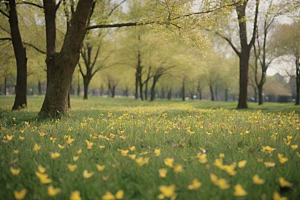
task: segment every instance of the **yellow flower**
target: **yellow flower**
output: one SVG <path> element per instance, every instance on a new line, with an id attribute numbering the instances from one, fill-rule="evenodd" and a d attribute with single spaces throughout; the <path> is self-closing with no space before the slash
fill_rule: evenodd
<path id="1" fill-rule="evenodd" d="M 77 154 L 81 154 L 82 153 L 82 149 L 79 149 L 77 152 Z"/>
<path id="2" fill-rule="evenodd" d="M 160 156 L 161 151 L 159 149 L 155 149 L 154 152 L 154 153 L 156 156 Z"/>
<path id="3" fill-rule="evenodd" d="M 87 141 L 89 140 L 85 140 L 87 144 L 87 149 L 91 149 L 94 143 L 92 142 Z"/>
<path id="4" fill-rule="evenodd" d="M 20 200 L 24 198 L 27 192 L 27 190 L 25 189 L 23 189 L 19 191 L 14 191 L 14 195 L 17 200 Z"/>
<path id="5" fill-rule="evenodd" d="M 283 155 L 284 154 L 280 154 L 278 153 L 279 162 L 282 164 L 288 161 L 288 158 L 284 158 Z"/>
<path id="6" fill-rule="evenodd" d="M 73 156 L 73 161 L 77 161 L 79 158 L 79 156 Z"/>
<path id="7" fill-rule="evenodd" d="M 99 145 L 100 150 L 101 149 L 105 148 L 105 146 L 103 146 Z"/>
<path id="8" fill-rule="evenodd" d="M 35 143 L 34 148 L 33 146 L 33 151 L 37 151 L 41 149 L 40 145 L 39 147 L 38 144 Z"/>
<path id="9" fill-rule="evenodd" d="M 265 166 L 268 167 L 274 167 L 275 165 L 275 163 L 269 162 L 264 162 Z"/>
<path id="10" fill-rule="evenodd" d="M 257 174 L 253 176 L 253 182 L 256 184 L 264 184 L 265 182 L 266 181 L 262 179 L 258 176 L 260 175 L 257 175 Z"/>
<path id="11" fill-rule="evenodd" d="M 213 133 L 206 132 L 207 135 L 211 135 Z"/>
<path id="12" fill-rule="evenodd" d="M 220 189 L 228 189 L 230 186 L 226 180 L 224 179 L 218 179 L 218 178 L 215 174 L 211 173 L 210 176 L 210 178 L 213 184 L 217 185 Z"/>
<path id="13" fill-rule="evenodd" d="M 287 136 L 287 139 L 290 140 L 294 137 L 292 136 Z"/>
<path id="14" fill-rule="evenodd" d="M 196 190 L 203 184 L 200 182 L 196 179 L 194 179 L 191 185 L 188 185 L 188 189 L 191 190 Z"/>
<path id="15" fill-rule="evenodd" d="M 75 170 L 77 167 L 76 163 L 75 165 L 69 164 L 67 166 L 70 172 L 71 170 L 71 172 L 75 171 Z"/>
<path id="16" fill-rule="evenodd" d="M 50 155 L 51 153 L 51 158 L 54 159 L 58 158 L 60 155 L 58 152 L 52 153 L 51 151 Z"/>
<path id="17" fill-rule="evenodd" d="M 135 146 L 133 146 L 129 148 L 131 150 L 129 151 L 134 151 L 135 150 Z"/>
<path id="18" fill-rule="evenodd" d="M 174 159 L 172 158 L 168 158 L 164 159 L 164 164 L 169 167 L 172 168 L 173 166 Z"/>
<path id="19" fill-rule="evenodd" d="M 280 186 L 283 187 L 288 187 L 292 186 L 292 183 L 291 183 L 287 181 L 281 177 L 279 178 Z"/>
<path id="20" fill-rule="evenodd" d="M 294 150 L 298 148 L 298 145 L 290 145 L 293 150 Z"/>
<path id="21" fill-rule="evenodd" d="M 79 191 L 73 191 L 70 197 L 70 200 L 81 200 L 80 193 Z"/>
<path id="22" fill-rule="evenodd" d="M 143 165 L 148 163 L 149 159 L 150 158 L 143 158 L 141 157 L 135 160 L 136 162 L 139 166 L 143 166 Z"/>
<path id="23" fill-rule="evenodd" d="M 236 175 L 237 172 L 235 171 L 236 163 L 235 161 L 233 164 L 229 165 L 225 165 L 223 166 L 223 170 L 225 170 L 228 174 L 232 175 Z"/>
<path id="24" fill-rule="evenodd" d="M 288 200 L 288 198 L 286 197 L 281 197 L 279 193 L 276 191 L 275 191 L 273 195 L 273 200 Z"/>
<path id="25" fill-rule="evenodd" d="M 215 184 L 218 180 L 218 178 L 215 174 L 211 173 L 210 176 L 210 178 L 213 184 L 214 183 Z"/>
<path id="26" fill-rule="evenodd" d="M 272 153 L 275 149 L 276 148 L 272 148 L 269 146 L 265 146 L 267 147 L 263 147 L 263 149 L 261 151 L 268 153 Z"/>
<path id="27" fill-rule="evenodd" d="M 240 184 L 238 184 L 234 187 L 235 193 L 234 191 L 234 196 L 246 196 L 247 194 L 247 193 Z"/>
<path id="28" fill-rule="evenodd" d="M 26 137 L 19 136 L 20 141 L 21 140 L 24 140 L 25 138 Z"/>
<path id="29" fill-rule="evenodd" d="M 161 194 L 157 196 L 157 198 L 163 200 L 165 198 L 163 194 Z"/>
<path id="30" fill-rule="evenodd" d="M 13 175 L 16 176 L 19 174 L 21 169 L 19 168 L 15 169 L 11 167 L 10 166 L 10 170 Z"/>
<path id="31" fill-rule="evenodd" d="M 167 169 L 163 168 L 158 170 L 159 171 L 159 175 L 161 178 L 165 178 L 167 173 Z"/>
<path id="32" fill-rule="evenodd" d="M 96 164 L 96 167 L 98 171 L 103 171 L 105 169 L 105 165 L 102 166 L 98 164 Z"/>
<path id="33" fill-rule="evenodd" d="M 224 153 L 220 153 L 219 155 L 219 159 L 220 157 L 221 159 L 225 157 L 225 154 Z"/>
<path id="34" fill-rule="evenodd" d="M 220 159 L 216 159 L 214 163 L 214 165 L 221 169 L 223 169 L 223 161 L 220 157 Z"/>
<path id="35" fill-rule="evenodd" d="M 106 195 L 103 195 L 101 199 L 104 200 L 115 200 L 115 198 L 113 194 L 110 192 L 108 191 L 104 194 Z"/>
<path id="36" fill-rule="evenodd" d="M 38 165 L 38 169 L 39 173 L 43 174 L 46 170 L 46 168 L 42 167 L 44 166 Z"/>
<path id="37" fill-rule="evenodd" d="M 247 161 L 248 160 L 245 160 L 238 162 L 238 167 L 241 168 L 242 168 L 246 165 Z"/>
<path id="38" fill-rule="evenodd" d="M 128 155 L 133 161 L 136 157 L 136 155 L 134 154 L 130 154 L 132 155 Z"/>
<path id="39" fill-rule="evenodd" d="M 109 176 L 106 176 L 102 175 L 102 179 L 105 181 L 108 180 Z"/>
<path id="40" fill-rule="evenodd" d="M 67 141 L 68 144 L 70 144 L 76 139 L 71 139 L 71 137 L 69 137 Z"/>
<path id="41" fill-rule="evenodd" d="M 300 155 L 297 151 L 296 153 L 299 158 L 300 156 Z"/>
<path id="42" fill-rule="evenodd" d="M 122 155 L 123 156 L 127 156 L 127 152 L 128 154 L 129 150 L 120 150 L 120 151 Z"/>
<path id="43" fill-rule="evenodd" d="M 58 147 L 61 149 L 64 149 L 66 147 L 64 146 L 63 146 L 59 144 L 58 143 Z"/>
<path id="44" fill-rule="evenodd" d="M 175 192 L 175 187 L 177 187 L 173 184 L 174 185 L 166 186 L 165 185 L 159 186 L 159 189 L 165 197 L 171 197 L 173 196 Z"/>
<path id="45" fill-rule="evenodd" d="M 173 170 L 174 170 L 175 173 L 182 172 L 183 170 L 183 169 L 182 165 L 176 165 Z"/>
<path id="46" fill-rule="evenodd" d="M 123 199 L 124 193 L 124 191 L 123 190 L 119 190 L 118 192 L 117 190 L 116 196 L 115 194 L 116 199 Z"/>
<path id="47" fill-rule="evenodd" d="M 90 172 L 90 173 L 86 170 L 84 170 L 83 173 L 83 177 L 85 178 L 89 178 L 94 175 L 94 172 Z"/>
<path id="48" fill-rule="evenodd" d="M 8 141 L 12 140 L 13 136 L 14 135 L 9 136 L 11 135 L 6 135 L 7 140 L 10 140 Z"/>
<path id="49" fill-rule="evenodd" d="M 47 174 L 43 174 L 38 172 L 36 172 L 36 174 L 40 180 L 41 183 L 44 184 L 50 183 L 53 181 L 50 179 L 48 179 L 48 175 Z"/>
<path id="50" fill-rule="evenodd" d="M 48 195 L 53 197 L 54 196 L 58 195 L 56 194 L 58 193 L 62 190 L 59 188 L 55 188 L 51 185 L 49 186 L 48 187 Z"/>
<path id="51" fill-rule="evenodd" d="M 200 158 L 199 159 L 199 162 L 203 164 L 205 164 L 207 161 L 207 154 L 202 154 L 196 157 Z"/>
<path id="52" fill-rule="evenodd" d="M 14 153 L 17 154 L 19 153 L 19 150 L 13 150 Z"/>

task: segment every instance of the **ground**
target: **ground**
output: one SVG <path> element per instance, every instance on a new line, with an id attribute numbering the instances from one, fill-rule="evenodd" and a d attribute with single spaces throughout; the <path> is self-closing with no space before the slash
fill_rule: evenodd
<path id="1" fill-rule="evenodd" d="M 35 118 L 41 106 L 43 97 L 29 97 L 28 102 L 28 109 L 13 112 L 7 111 L 12 107 L 13 97 L 0 97 L 0 115 L 1 127 L 0 140 L 0 199 L 133 199 L 223 199 L 279 199 L 284 196 L 293 199 L 300 199 L 300 184 L 299 115 L 299 108 L 291 104 L 266 103 L 262 106 L 249 104 L 250 110 L 235 110 L 236 102 L 225 102 L 164 100 L 158 100 L 154 102 L 144 102 L 132 99 L 117 99 L 93 97 L 86 101 L 73 97 L 70 102 L 72 107 L 68 116 L 54 120 L 39 120 Z"/>

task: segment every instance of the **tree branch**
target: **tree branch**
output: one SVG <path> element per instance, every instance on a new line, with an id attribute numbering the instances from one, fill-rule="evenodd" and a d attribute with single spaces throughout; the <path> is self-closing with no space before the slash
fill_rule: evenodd
<path id="1" fill-rule="evenodd" d="M 107 16 L 108 17 L 120 6 L 125 2 L 128 0 L 123 0 L 122 2 L 117 5 L 111 10 Z"/>
<path id="2" fill-rule="evenodd" d="M 81 64 L 78 62 L 79 69 L 82 76 L 85 77 L 85 76 L 82 70 Z"/>
<path id="3" fill-rule="evenodd" d="M 61 0 L 57 3 L 57 4 L 55 8 L 56 12 L 60 6 L 62 2 Z"/>
<path id="4" fill-rule="evenodd" d="M 249 44 L 249 47 L 253 46 L 253 45 L 255 41 L 256 31 L 257 27 L 258 15 L 259 4 L 259 0 L 256 0 L 256 6 L 255 15 L 254 24 L 252 36 L 251 40 Z"/>
<path id="5" fill-rule="evenodd" d="M 25 45 L 29 46 L 33 48 L 37 51 L 43 54 L 47 54 L 45 53 L 47 52 L 43 51 L 37 47 L 29 43 L 24 42 L 24 46 Z"/>
<path id="6" fill-rule="evenodd" d="M 23 1 L 16 4 L 25 4 L 34 6 L 39 8 L 44 9 L 44 7 L 38 4 L 31 2 Z"/>
<path id="7" fill-rule="evenodd" d="M 0 13 L 2 13 L 5 17 L 9 18 L 9 15 L 5 13 L 2 9 L 0 9 Z"/>
<path id="8" fill-rule="evenodd" d="M 226 37 L 222 35 L 218 32 L 215 33 L 220 36 L 222 38 L 227 41 L 232 48 L 239 57 L 241 56 L 241 52 L 239 52 L 232 42 L 231 39 Z"/>

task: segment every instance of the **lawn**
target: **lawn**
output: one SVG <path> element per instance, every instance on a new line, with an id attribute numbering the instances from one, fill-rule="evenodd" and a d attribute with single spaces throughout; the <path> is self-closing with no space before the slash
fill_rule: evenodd
<path id="1" fill-rule="evenodd" d="M 84 199 L 128 199 L 132 200 L 175 199 L 189 200 L 196 199 L 214 199 L 218 200 L 231 199 L 279 199 L 286 197 L 291 200 L 300 198 L 300 165 L 299 108 L 291 104 L 267 103 L 261 107 L 251 102 L 249 110 L 235 110 L 236 102 L 226 102 L 163 100 L 152 102 L 144 102 L 132 99 L 117 99 L 94 97 L 87 101 L 74 97 L 70 100 L 72 108 L 67 116 L 61 119 L 40 121 L 35 118 L 43 102 L 43 97 L 29 97 L 28 102 L 28 109 L 13 112 L 9 111 L 13 103 L 13 97 L 0 97 L 0 199 Z"/>

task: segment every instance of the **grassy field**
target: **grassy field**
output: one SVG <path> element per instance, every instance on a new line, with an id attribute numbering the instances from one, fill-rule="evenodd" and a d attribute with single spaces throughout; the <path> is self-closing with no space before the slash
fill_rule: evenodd
<path id="1" fill-rule="evenodd" d="M 132 99 L 117 99 L 93 97 L 86 101 L 74 97 L 71 101 L 72 108 L 68 116 L 61 119 L 39 121 L 35 119 L 43 101 L 43 97 L 29 97 L 28 102 L 28 109 L 13 112 L 9 111 L 13 103 L 13 97 L 0 97 L 0 199 L 121 199 L 137 200 L 170 199 L 190 200 L 195 199 L 211 199 L 215 200 L 234 199 L 271 199 L 278 200 L 284 197 L 291 199 L 300 199 L 300 165 L 299 108 L 291 104 L 267 103 L 261 107 L 251 103 L 249 111 L 235 111 L 236 102 L 226 102 L 163 100 L 152 102 L 143 102 Z"/>

